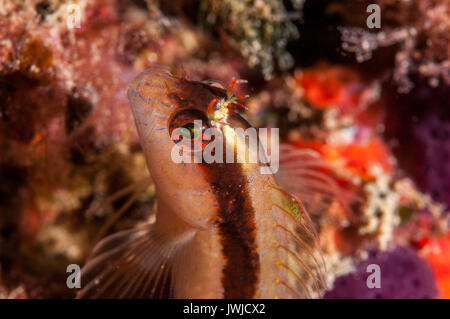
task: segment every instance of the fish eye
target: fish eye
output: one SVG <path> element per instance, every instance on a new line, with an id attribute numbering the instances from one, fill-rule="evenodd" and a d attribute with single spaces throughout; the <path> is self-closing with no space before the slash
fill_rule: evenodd
<path id="1" fill-rule="evenodd" d="M 187 123 L 180 128 L 180 134 L 185 137 L 189 139 L 199 138 L 198 137 L 200 133 L 201 135 L 201 128 L 197 127 L 194 123 L 188 122 L 190 123 Z"/>
<path id="2" fill-rule="evenodd" d="M 171 119 L 169 125 L 169 133 L 171 138 L 175 144 L 188 142 L 188 145 L 180 145 L 183 147 L 193 147 L 193 144 L 198 144 L 202 148 L 209 142 L 207 138 L 204 134 L 205 130 L 209 127 L 209 122 L 206 117 L 201 111 L 193 109 L 189 109 L 187 110 L 183 110 L 175 114 Z"/>

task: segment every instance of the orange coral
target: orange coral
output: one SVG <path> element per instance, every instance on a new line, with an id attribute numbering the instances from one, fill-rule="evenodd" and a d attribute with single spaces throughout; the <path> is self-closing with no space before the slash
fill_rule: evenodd
<path id="1" fill-rule="evenodd" d="M 341 145 L 332 145 L 319 141 L 312 141 L 302 140 L 294 142 L 294 145 L 300 148 L 307 148 L 312 149 L 318 152 L 326 159 L 330 161 L 344 160 L 344 165 L 353 173 L 366 180 L 370 180 L 374 177 L 370 171 L 370 170 L 373 165 L 377 165 L 386 173 L 390 173 L 392 170 L 392 165 L 389 160 L 391 155 L 389 150 L 380 138 L 373 138 L 365 143 L 356 143 Z"/>
<path id="2" fill-rule="evenodd" d="M 364 88 L 357 73 L 350 69 L 338 66 L 331 67 L 326 64 L 323 64 L 306 70 L 295 75 L 295 79 L 298 85 L 303 88 L 306 100 L 318 108 L 322 108 L 337 107 L 350 109 L 359 106 Z"/>
<path id="3" fill-rule="evenodd" d="M 437 284 L 440 290 L 441 294 L 443 298 L 450 299 L 450 232 L 446 235 L 441 237 L 435 238 L 426 238 L 420 241 L 418 245 L 423 248 L 421 249 L 422 255 L 431 267 L 436 278 Z"/>

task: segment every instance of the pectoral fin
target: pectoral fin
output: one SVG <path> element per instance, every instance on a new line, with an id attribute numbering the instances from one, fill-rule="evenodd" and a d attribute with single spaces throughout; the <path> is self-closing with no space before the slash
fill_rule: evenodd
<path id="1" fill-rule="evenodd" d="M 335 202 L 339 203 L 344 210 L 349 213 L 351 212 L 350 206 L 354 203 L 361 201 L 361 198 L 348 191 L 340 186 L 333 174 L 333 169 L 330 163 L 326 162 L 317 152 L 309 149 L 300 149 L 288 144 L 280 145 L 280 156 L 279 169 L 276 178 L 279 185 L 287 191 L 294 194 L 303 201 L 308 211 L 313 215 L 317 215 L 326 213 L 331 204 Z"/>
<path id="2" fill-rule="evenodd" d="M 273 185 L 273 191 L 272 198 L 273 204 L 272 209 L 276 210 L 277 222 L 278 229 L 282 239 L 279 243 L 279 247 L 285 257 L 280 260 L 279 265 L 285 268 L 289 274 L 284 280 L 284 284 L 294 293 L 292 298 L 310 298 L 320 296 L 326 286 L 326 284 L 323 273 L 326 272 L 326 268 L 321 251 L 319 243 L 319 239 L 312 222 L 307 212 L 299 200 L 278 186 Z"/>
<path id="3" fill-rule="evenodd" d="M 91 257 L 81 271 L 82 286 L 76 298 L 166 298 L 171 296 L 173 284 L 171 276 L 172 260 L 177 251 L 177 245 L 165 242 L 155 231 L 155 225 L 149 223 L 131 230 L 124 231 L 111 235 L 100 241 L 94 249 Z"/>

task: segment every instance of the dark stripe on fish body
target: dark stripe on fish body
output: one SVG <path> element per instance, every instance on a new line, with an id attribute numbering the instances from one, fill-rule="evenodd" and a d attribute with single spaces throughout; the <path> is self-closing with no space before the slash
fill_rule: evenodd
<path id="1" fill-rule="evenodd" d="M 260 268 L 259 257 L 256 244 L 255 212 L 252 206 L 248 190 L 248 185 L 242 167 L 240 163 L 215 163 L 209 164 L 201 163 L 202 167 L 206 177 L 210 183 L 219 204 L 219 209 L 218 216 L 220 220 L 218 224 L 223 256 L 225 260 L 225 265 L 222 272 L 222 285 L 224 289 L 224 298 L 253 298 L 256 292 Z"/>
<path id="2" fill-rule="evenodd" d="M 260 270 L 259 256 L 256 244 L 256 235 L 255 212 L 250 200 L 247 179 L 242 168 L 242 163 L 203 163 L 199 164 L 217 199 L 219 207 L 217 216 L 221 219 L 218 223 L 220 242 L 225 263 L 222 273 L 222 286 L 224 290 L 224 298 L 232 299 L 241 298 L 254 298 L 257 288 Z M 185 82 L 207 90 L 215 96 L 221 98 L 226 97 L 226 91 L 200 82 L 184 80 L 177 80 L 181 83 Z M 191 106 L 192 101 L 188 98 L 182 99 L 178 91 L 167 92 L 168 99 L 176 99 L 179 108 Z M 195 94 L 196 87 L 192 87 L 192 92 L 183 93 Z M 226 154 L 226 143 L 224 143 L 224 154 Z M 247 123 L 246 128 L 251 126 Z"/>

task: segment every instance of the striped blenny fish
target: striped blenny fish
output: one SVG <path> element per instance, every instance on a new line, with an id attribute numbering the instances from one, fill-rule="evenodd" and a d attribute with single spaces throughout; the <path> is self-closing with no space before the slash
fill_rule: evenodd
<path id="1" fill-rule="evenodd" d="M 278 185 L 274 174 L 261 174 L 260 166 L 268 164 L 239 162 L 227 163 L 207 162 L 175 163 L 171 157 L 174 145 L 179 141 L 170 137 L 173 130 L 182 127 L 192 132 L 193 122 L 200 119 L 205 127 L 215 126 L 224 133 L 224 143 L 230 148 L 248 147 L 243 139 L 231 138 L 233 129 L 251 127 L 239 113 L 241 104 L 232 92 L 232 87 L 227 89 L 214 82 L 201 82 L 174 75 L 164 68 L 155 67 L 142 72 L 129 85 L 128 96 L 149 170 L 156 188 L 157 202 L 156 218 L 150 222 L 109 236 L 100 241 L 93 250 L 91 257 L 81 271 L 82 285 L 77 298 L 314 298 L 320 296 L 324 288 L 324 265 L 313 224 L 301 204 Z"/>

